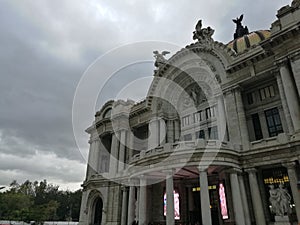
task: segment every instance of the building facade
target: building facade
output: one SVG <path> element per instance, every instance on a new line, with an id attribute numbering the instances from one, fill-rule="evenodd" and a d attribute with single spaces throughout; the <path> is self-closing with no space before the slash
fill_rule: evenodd
<path id="1" fill-rule="evenodd" d="M 237 27 L 235 38 L 232 42 L 225 44 L 214 41 L 212 37 L 214 31 L 211 27 L 203 28 L 199 20 L 194 33 L 194 42 L 173 55 L 168 60 L 164 58 L 165 53 L 155 52 L 157 70 L 154 71 L 153 80 L 145 100 L 137 103 L 129 100 L 108 101 L 96 114 L 94 123 L 86 130 L 90 135 L 90 147 L 86 179 L 83 184 L 83 192 L 79 225 L 105 224 L 109 225 L 154 224 L 195 224 L 212 225 L 235 224 L 239 225 L 300 224 L 299 160 L 300 154 L 300 1 L 294 0 L 291 4 L 278 10 L 277 19 L 271 26 L 271 30 L 262 30 L 249 33 L 246 27 L 241 24 L 242 17 L 236 19 Z"/>

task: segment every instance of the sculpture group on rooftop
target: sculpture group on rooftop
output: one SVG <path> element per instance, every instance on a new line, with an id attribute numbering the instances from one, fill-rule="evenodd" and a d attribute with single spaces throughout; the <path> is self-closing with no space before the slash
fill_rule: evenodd
<path id="1" fill-rule="evenodd" d="M 244 37 L 242 36 L 249 34 L 249 32 L 247 26 L 244 27 L 242 24 L 243 17 L 243 13 L 239 18 L 233 19 L 233 21 L 236 25 L 236 29 L 234 35 L 234 39 L 236 39 L 240 37 Z"/>
<path id="2" fill-rule="evenodd" d="M 195 31 L 193 31 L 193 40 L 197 40 L 196 39 L 201 43 L 205 42 L 212 41 L 212 35 L 214 34 L 214 30 L 210 27 L 204 28 L 202 28 L 202 20 L 199 20 L 197 24 L 196 23 Z"/>

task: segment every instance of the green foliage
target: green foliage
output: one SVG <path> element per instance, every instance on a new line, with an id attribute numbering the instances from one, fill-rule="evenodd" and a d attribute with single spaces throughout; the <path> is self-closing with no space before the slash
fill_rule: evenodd
<path id="1" fill-rule="evenodd" d="M 0 219 L 5 220 L 30 221 L 35 221 L 38 223 L 42 223 L 43 221 L 60 220 L 68 220 L 79 221 L 79 212 L 80 208 L 82 191 L 78 190 L 74 192 L 66 191 L 60 191 L 58 186 L 50 184 L 45 180 L 39 182 L 37 181 L 32 182 L 28 180 L 22 184 L 18 184 L 17 181 L 13 181 L 10 185 L 9 190 L 3 193 L 0 193 Z"/>

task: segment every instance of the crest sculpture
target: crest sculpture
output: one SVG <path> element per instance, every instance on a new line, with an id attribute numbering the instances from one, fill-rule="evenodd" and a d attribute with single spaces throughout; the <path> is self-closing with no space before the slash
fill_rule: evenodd
<path id="1" fill-rule="evenodd" d="M 244 27 L 242 24 L 243 17 L 243 13 L 239 18 L 233 19 L 233 21 L 236 25 L 236 29 L 234 35 L 234 39 L 236 39 L 240 37 L 244 37 L 242 36 L 249 34 L 249 32 L 247 26 Z"/>
<path id="2" fill-rule="evenodd" d="M 214 34 L 214 30 L 210 27 L 204 28 L 202 28 L 202 20 L 199 20 L 197 24 L 196 23 L 195 31 L 193 31 L 193 40 L 197 40 L 196 39 L 201 43 L 207 43 L 213 41 L 212 36 Z"/>
<path id="3" fill-rule="evenodd" d="M 159 68 L 158 69 L 165 65 L 167 61 L 165 58 L 165 55 L 169 54 L 171 52 L 166 51 L 162 51 L 160 54 L 159 51 L 155 50 L 154 52 L 153 50 L 155 60 L 155 64 L 154 62 L 155 67 Z"/>

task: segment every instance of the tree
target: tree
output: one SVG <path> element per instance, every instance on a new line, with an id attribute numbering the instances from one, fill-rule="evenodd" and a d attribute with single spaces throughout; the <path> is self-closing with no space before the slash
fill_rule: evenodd
<path id="1" fill-rule="evenodd" d="M 46 180 L 40 181 L 41 182 L 36 181 L 32 182 L 28 180 L 21 184 L 14 180 L 10 185 L 9 190 L 3 193 L 0 193 L 0 219 L 12 220 L 35 221 L 40 224 L 47 220 L 79 220 L 80 206 L 82 191 L 78 190 L 74 192 L 68 191 L 60 191 L 58 185 L 48 184 Z"/>

